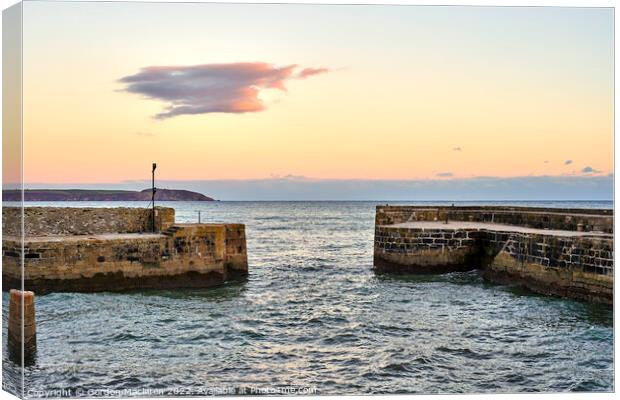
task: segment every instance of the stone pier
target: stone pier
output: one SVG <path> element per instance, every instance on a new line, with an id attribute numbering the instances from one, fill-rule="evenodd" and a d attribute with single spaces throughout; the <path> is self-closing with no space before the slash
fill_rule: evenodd
<path id="1" fill-rule="evenodd" d="M 525 207 L 455 207 L 377 206 L 375 226 L 374 261 L 376 270 L 397 273 L 442 273 L 482 268 L 485 279 L 503 284 L 518 284 L 539 293 L 611 304 L 613 299 L 613 210 L 549 209 Z"/>
<path id="2" fill-rule="evenodd" d="M 135 208 L 72 208 L 24 207 L 24 230 L 23 253 L 20 232 L 21 208 L 3 208 L 3 290 L 21 288 L 22 264 L 25 290 L 31 290 L 38 294 L 53 292 L 90 292 L 161 288 L 201 288 L 219 285 L 228 280 L 246 276 L 248 272 L 245 229 L 243 224 L 175 224 L 174 208 L 156 208 L 156 233 L 152 233 L 151 210 Z"/>

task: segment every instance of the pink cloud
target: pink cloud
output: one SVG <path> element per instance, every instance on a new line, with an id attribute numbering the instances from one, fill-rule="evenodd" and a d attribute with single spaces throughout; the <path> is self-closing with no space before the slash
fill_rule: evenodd
<path id="1" fill-rule="evenodd" d="M 181 115 L 203 114 L 216 112 L 225 113 L 236 113 L 257 112 L 265 110 L 265 106 L 258 96 L 262 90 L 271 89 L 286 91 L 286 83 L 292 79 L 304 79 L 311 76 L 328 72 L 327 68 L 304 68 L 298 71 L 299 66 L 294 64 L 280 67 L 261 62 L 249 63 L 206 64 L 190 66 L 153 66 L 142 68 L 138 73 L 121 78 L 119 82 L 126 84 L 125 91 L 142 95 L 148 98 L 164 101 L 168 103 L 163 112 L 157 114 L 154 118 L 163 119 Z"/>
<path id="2" fill-rule="evenodd" d="M 305 68 L 303 69 L 297 73 L 297 77 L 300 79 L 304 79 L 308 77 L 325 73 L 329 72 L 329 69 L 325 68 Z"/>

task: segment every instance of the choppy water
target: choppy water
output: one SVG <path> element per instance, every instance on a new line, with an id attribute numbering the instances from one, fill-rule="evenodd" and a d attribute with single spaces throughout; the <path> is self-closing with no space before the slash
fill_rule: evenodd
<path id="1" fill-rule="evenodd" d="M 177 221 L 197 222 L 197 210 L 202 210 L 202 221 L 245 222 L 247 231 L 250 272 L 247 281 L 206 290 L 149 291 L 136 293 L 54 294 L 37 297 L 38 347 L 36 363 L 24 371 L 25 384 L 32 396 L 43 395 L 38 390 L 70 389 L 72 394 L 129 395 L 141 392 L 114 392 L 118 390 L 166 389 L 165 394 L 209 394 L 213 391 L 274 390 L 288 386 L 313 388 L 319 394 L 500 392 L 545 391 L 609 391 L 613 389 L 613 316 L 611 308 L 532 294 L 517 288 L 485 283 L 476 271 L 435 276 L 378 276 L 372 269 L 374 202 L 228 202 L 206 203 L 173 202 L 165 204 L 177 208 Z M 8 359 L 4 340 L 4 383 L 21 379 L 21 373 Z M 611 203 L 544 203 L 572 207 L 612 207 Z M 120 203 L 65 203 L 72 206 L 116 206 Z M 5 330 L 8 296 L 3 294 Z"/>

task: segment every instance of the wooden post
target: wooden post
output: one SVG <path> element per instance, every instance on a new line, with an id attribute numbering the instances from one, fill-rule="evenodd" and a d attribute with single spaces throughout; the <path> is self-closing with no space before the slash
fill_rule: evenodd
<path id="1" fill-rule="evenodd" d="M 8 332 L 8 336 L 9 356 L 13 361 L 21 363 L 22 347 L 24 365 L 33 360 L 36 352 L 36 331 L 35 314 L 34 293 L 31 291 L 22 291 L 15 289 L 11 289 L 10 294 Z"/>

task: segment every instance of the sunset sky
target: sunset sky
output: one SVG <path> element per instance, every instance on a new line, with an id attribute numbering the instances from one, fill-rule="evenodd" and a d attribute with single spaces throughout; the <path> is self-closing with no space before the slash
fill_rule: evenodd
<path id="1" fill-rule="evenodd" d="M 158 162 L 158 179 L 170 181 L 290 179 L 315 180 L 458 180 L 485 177 L 507 178 L 549 176 L 607 177 L 613 170 L 613 9 L 384 6 L 349 6 L 28 2 L 24 4 L 24 182 L 35 185 L 104 184 L 149 179 L 151 162 Z"/>

